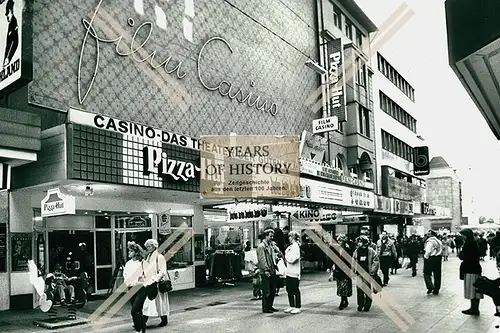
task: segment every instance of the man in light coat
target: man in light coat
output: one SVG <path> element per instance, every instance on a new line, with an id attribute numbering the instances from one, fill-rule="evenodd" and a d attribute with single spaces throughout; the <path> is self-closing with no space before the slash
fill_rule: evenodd
<path id="1" fill-rule="evenodd" d="M 261 277 L 263 297 L 262 298 L 262 313 L 272 313 L 278 311 L 273 306 L 275 295 L 276 294 L 277 278 L 276 271 L 277 257 L 272 245 L 274 233 L 273 229 L 265 229 L 263 235 L 263 239 L 257 248 L 257 256 L 259 272 Z"/>
<path id="2" fill-rule="evenodd" d="M 397 253 L 396 248 L 394 243 L 388 236 L 387 232 L 383 231 L 381 237 L 377 243 L 377 252 L 379 257 L 380 263 L 380 268 L 383 274 L 383 286 L 387 286 L 389 279 L 389 271 L 397 257 Z"/>
<path id="3" fill-rule="evenodd" d="M 438 295 L 441 285 L 442 252 L 443 248 L 442 243 L 437 237 L 436 231 L 432 230 L 428 230 L 428 237 L 425 243 L 424 266 L 424 279 L 427 289 L 427 294 L 431 294 Z M 434 277 L 434 283 L 433 283 L 431 275 L 435 276 Z"/>

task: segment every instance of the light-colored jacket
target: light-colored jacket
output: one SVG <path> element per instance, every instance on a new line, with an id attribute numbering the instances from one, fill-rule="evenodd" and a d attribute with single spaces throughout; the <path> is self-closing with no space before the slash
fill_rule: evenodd
<path id="1" fill-rule="evenodd" d="M 142 281 L 142 276 L 143 272 L 141 262 L 142 261 L 131 259 L 127 261 L 124 267 L 123 274 L 124 282 L 127 287 L 132 287 L 141 283 Z"/>
<path id="2" fill-rule="evenodd" d="M 271 245 L 264 240 L 258 246 L 256 251 L 257 253 L 258 265 L 260 274 L 263 275 L 267 272 L 271 275 L 276 275 L 276 261 L 274 251 Z"/>
<path id="3" fill-rule="evenodd" d="M 294 242 L 295 243 L 290 244 L 285 251 L 285 258 L 287 265 L 286 272 L 286 276 L 300 279 L 301 273 L 300 251 L 300 247 L 298 243 Z"/>
<path id="4" fill-rule="evenodd" d="M 442 243 L 437 237 L 433 236 L 432 236 L 427 239 L 427 240 L 425 244 L 425 251 L 424 258 L 427 259 L 432 256 L 441 256 L 442 254 L 443 248 Z"/>
<path id="5" fill-rule="evenodd" d="M 143 265 L 145 273 L 145 285 L 149 285 L 155 282 L 168 279 L 167 270 L 167 265 L 164 256 L 155 251 L 154 251 L 144 260 Z M 168 294 L 167 292 L 163 293 L 158 292 L 157 297 L 153 300 L 146 299 L 143 309 L 143 315 L 148 317 L 169 316 L 170 312 L 170 308 Z"/>
<path id="6" fill-rule="evenodd" d="M 144 286 L 147 286 L 159 281 L 167 278 L 167 268 L 165 259 L 163 255 L 159 254 L 157 250 L 156 250 L 149 254 L 143 262 L 144 275 L 145 277 Z"/>
<path id="7" fill-rule="evenodd" d="M 377 274 L 377 273 L 379 269 L 379 257 L 376 251 L 369 247 L 368 248 L 368 264 L 369 270 L 368 274 L 373 275 Z M 358 269 L 362 267 L 360 267 L 358 265 L 357 259 L 358 255 L 358 249 L 356 249 L 352 257 L 353 259 L 352 266 L 353 272 L 358 273 Z"/>

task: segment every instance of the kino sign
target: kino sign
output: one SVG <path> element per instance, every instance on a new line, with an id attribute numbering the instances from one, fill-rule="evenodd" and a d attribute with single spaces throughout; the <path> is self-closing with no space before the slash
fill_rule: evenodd
<path id="1" fill-rule="evenodd" d="M 321 209 L 304 209 L 302 210 L 296 211 L 296 212 L 292 214 L 292 216 L 299 220 L 318 220 L 322 218 L 323 217 L 323 213 Z"/>

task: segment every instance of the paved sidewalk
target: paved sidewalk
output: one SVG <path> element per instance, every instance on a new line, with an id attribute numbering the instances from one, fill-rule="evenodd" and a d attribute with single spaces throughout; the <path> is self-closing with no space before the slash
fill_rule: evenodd
<path id="1" fill-rule="evenodd" d="M 170 293 L 172 313 L 167 327 L 160 329 L 153 326 L 160 320 L 152 318 L 150 332 L 188 332 L 192 333 L 221 332 L 335 332 L 359 332 L 386 333 L 401 332 L 400 328 L 377 306 L 377 298 L 370 312 L 356 312 L 356 295 L 350 298 L 350 306 L 341 312 L 337 308 L 340 299 L 335 295 L 335 284 L 327 281 L 328 273 L 322 272 L 313 274 L 305 274 L 300 284 L 303 298 L 303 313 L 296 315 L 288 315 L 281 312 L 273 314 L 262 314 L 260 301 L 250 301 L 251 286 L 250 282 L 240 282 L 234 287 L 222 286 L 175 292 Z M 466 316 L 460 312 L 470 304 L 463 297 L 462 281 L 458 278 L 458 268 L 461 262 L 453 256 L 448 262 L 443 262 L 443 286 L 439 295 L 427 295 L 422 276 L 422 259 L 419 264 L 419 275 L 413 279 L 409 271 L 399 270 L 398 274 L 392 276 L 388 287 L 384 289 L 384 293 L 389 293 L 416 320 L 407 332 L 447 333 L 500 332 L 500 328 L 495 329 L 494 304 L 488 296 L 481 303 L 481 316 L 477 317 Z M 0 313 L 0 332 L 18 333 L 25 332 L 49 332 L 31 324 L 35 317 L 44 317 L 38 310 Z M 91 325 L 86 325 L 57 330 L 57 332 L 74 332 L 83 331 L 100 333 L 133 332 L 128 306 L 122 309 L 104 328 L 97 329 Z M 484 275 L 494 278 L 498 276 L 494 261 L 487 261 L 482 263 Z M 288 304 L 285 290 L 276 298 L 275 307 L 283 310 Z M 93 311 L 102 302 L 91 302 L 85 312 Z M 87 317 L 90 313 L 79 313 Z M 9 323 L 3 327 L 2 322 Z"/>

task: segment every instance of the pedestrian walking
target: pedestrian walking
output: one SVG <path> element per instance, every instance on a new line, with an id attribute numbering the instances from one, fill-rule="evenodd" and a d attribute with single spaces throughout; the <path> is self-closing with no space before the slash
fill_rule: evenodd
<path id="1" fill-rule="evenodd" d="M 357 249 L 354 251 L 352 267 L 354 272 L 358 274 L 357 279 L 357 311 L 369 311 L 372 304 L 371 282 L 364 279 L 359 273 L 362 268 L 367 273 L 373 278 L 378 274 L 379 264 L 379 260 L 377 252 L 370 247 L 370 240 L 365 236 L 360 236 L 357 240 Z M 369 294 L 365 293 L 359 286 L 364 283 L 370 289 Z"/>
<path id="2" fill-rule="evenodd" d="M 393 242 L 389 238 L 387 232 L 383 231 L 381 235 L 381 239 L 378 240 L 377 245 L 377 250 L 380 262 L 380 268 L 383 274 L 383 286 L 387 286 L 389 279 L 389 271 L 393 265 L 394 261 L 397 257 L 396 247 Z"/>
<path id="3" fill-rule="evenodd" d="M 352 296 L 352 279 L 350 275 L 345 273 L 338 265 L 334 264 L 332 267 L 332 275 L 331 273 L 332 280 L 336 280 L 337 288 L 336 293 L 341 299 L 338 309 L 342 310 L 348 307 L 349 303 L 348 298 Z M 343 258 L 347 255 L 352 256 L 354 252 L 354 248 L 350 245 L 346 236 L 344 235 L 339 235 L 337 238 L 338 245 L 335 248 L 336 253 L 337 251 L 338 256 L 350 270 L 352 263 Z"/>
<path id="4" fill-rule="evenodd" d="M 393 261 L 393 264 L 391 268 L 391 274 L 393 275 L 397 274 L 397 269 L 401 268 L 401 264 L 403 256 L 403 252 L 402 245 L 401 241 L 399 237 L 397 238 L 393 236 L 392 235 L 391 239 L 393 242 L 396 249 L 396 257 Z"/>
<path id="5" fill-rule="evenodd" d="M 408 242 L 407 249 L 407 255 L 410 261 L 410 266 L 412 270 L 412 277 L 415 277 L 417 274 L 417 268 L 418 258 L 420 251 L 420 242 L 417 235 L 416 234 L 412 234 Z"/>
<path id="6" fill-rule="evenodd" d="M 433 230 L 429 230 L 428 234 L 428 238 L 425 243 L 424 266 L 424 279 L 427 289 L 427 294 L 431 294 L 438 295 L 441 285 L 442 256 L 442 243 L 437 237 L 437 233 Z M 435 281 L 431 280 L 433 275 L 434 280 Z"/>
<path id="7" fill-rule="evenodd" d="M 474 285 L 477 279 L 481 276 L 482 270 L 480 259 L 482 254 L 480 246 L 474 237 L 473 231 L 470 229 L 464 229 L 460 232 L 464 237 L 464 244 L 459 257 L 462 261 L 460 268 L 460 279 L 464 281 L 464 297 L 470 300 L 471 305 L 469 309 L 462 311 L 463 314 L 470 315 L 480 315 L 479 307 L 480 301 L 484 296 L 476 291 L 476 289 Z"/>
<path id="8" fill-rule="evenodd" d="M 144 260 L 144 268 L 146 279 L 150 281 L 151 284 L 158 284 L 158 282 L 163 281 L 170 280 L 168 274 L 166 261 L 164 256 L 157 251 L 159 245 L 157 240 L 152 239 L 148 239 L 145 244 L 148 254 Z M 156 297 L 152 299 L 150 298 L 145 300 L 145 304 L 143 310 L 144 325 L 145 325 L 149 317 L 161 317 L 161 322 L 156 326 L 161 327 L 168 325 L 168 317 L 170 314 L 170 307 L 168 295 L 168 292 L 161 292 L 158 290 Z"/>
<path id="9" fill-rule="evenodd" d="M 479 234 L 478 237 L 477 244 L 478 242 L 480 253 L 480 260 L 483 261 L 484 261 L 487 254 L 488 244 L 485 238 L 484 239 L 484 234 Z"/>
<path id="10" fill-rule="evenodd" d="M 262 242 L 257 246 L 257 256 L 262 289 L 263 294 L 262 299 L 262 313 L 271 313 L 279 311 L 273 307 L 276 290 L 277 278 L 276 271 L 277 257 L 271 243 L 274 235 L 274 230 L 270 228 L 265 230 L 264 230 Z"/>
<path id="11" fill-rule="evenodd" d="M 124 282 L 129 289 L 137 286 L 141 286 L 139 290 L 132 296 L 130 300 L 132 308 L 131 309 L 131 313 L 133 321 L 133 325 L 136 333 L 146 332 L 145 319 L 143 316 L 143 309 L 145 301 L 147 297 L 147 288 L 143 266 L 144 252 L 141 246 L 132 241 L 127 244 L 130 260 L 125 265 L 123 273 Z"/>
<path id="12" fill-rule="evenodd" d="M 442 254 L 443 261 L 448 261 L 448 258 L 450 250 L 450 243 L 449 239 L 447 235 L 443 235 L 441 240 L 443 245 Z"/>
<path id="13" fill-rule="evenodd" d="M 301 263 L 300 259 L 301 255 L 300 248 L 300 234 L 295 231 L 289 231 L 288 236 L 290 245 L 285 249 L 285 260 L 287 264 L 286 271 L 286 290 L 288 295 L 289 307 L 284 311 L 285 313 L 298 314 L 301 312 L 301 293 L 299 287 L 301 272 Z"/>

